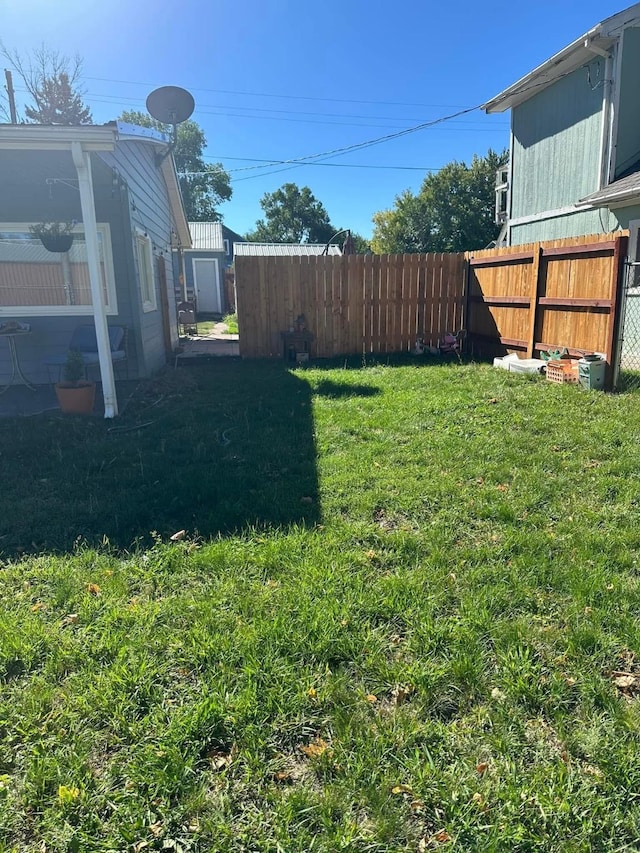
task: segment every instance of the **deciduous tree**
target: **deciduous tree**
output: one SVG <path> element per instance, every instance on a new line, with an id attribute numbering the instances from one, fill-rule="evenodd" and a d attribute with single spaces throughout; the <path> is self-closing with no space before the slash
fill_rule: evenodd
<path id="1" fill-rule="evenodd" d="M 9 64 L 26 89 L 33 103 L 24 106 L 24 117 L 27 123 L 66 125 L 92 124 L 91 110 L 83 101 L 83 92 L 80 86 L 82 59 L 77 55 L 71 58 L 43 45 L 31 54 L 22 55 L 17 51 L 8 49 L 0 41 L 0 54 Z M 3 108 L 2 112 L 6 115 L 7 111 Z"/>
<path id="2" fill-rule="evenodd" d="M 494 220 L 496 170 L 507 160 L 507 152 L 499 154 L 490 149 L 485 157 L 474 156 L 470 166 L 454 160 L 438 172 L 427 175 L 417 195 L 407 190 L 396 197 L 394 207 L 374 214 L 373 250 L 378 253 L 423 252 L 455 252 L 484 248 L 497 236 L 499 229 Z"/>
<path id="3" fill-rule="evenodd" d="M 265 215 L 264 219 L 258 220 L 254 231 L 246 235 L 247 239 L 254 242 L 299 243 L 327 243 L 337 230 L 331 223 L 327 212 L 322 203 L 316 199 L 309 187 L 299 187 L 294 183 L 286 183 L 279 189 L 271 193 L 264 194 L 260 202 Z"/>

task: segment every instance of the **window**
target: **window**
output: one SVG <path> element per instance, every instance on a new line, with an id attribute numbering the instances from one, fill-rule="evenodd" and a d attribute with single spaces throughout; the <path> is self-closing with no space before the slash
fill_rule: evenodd
<path id="1" fill-rule="evenodd" d="M 37 237 L 31 233 L 29 226 L 36 223 L 0 223 L 0 316 L 22 316 L 89 315 L 93 313 L 85 237 L 82 224 L 73 229 L 73 244 L 68 252 L 56 253 L 47 251 Z M 107 314 L 117 314 L 117 306 L 109 224 L 100 222 L 97 227 L 100 270 Z"/>
<path id="2" fill-rule="evenodd" d="M 495 215 L 495 220 L 496 224 L 503 224 L 508 218 L 508 204 L 509 182 L 509 172 L 508 165 L 499 168 L 496 175 L 496 185 L 495 192 L 496 196 Z"/>
<path id="3" fill-rule="evenodd" d="M 147 234 L 137 228 L 136 233 L 136 251 L 138 267 L 138 271 L 143 311 L 148 312 L 156 309 L 157 306 L 153 259 L 152 244 L 151 240 Z"/>
<path id="4" fill-rule="evenodd" d="M 229 240 L 225 238 L 223 241 L 224 242 L 224 246 L 225 254 L 227 257 L 231 255 L 230 248 L 230 244 Z"/>

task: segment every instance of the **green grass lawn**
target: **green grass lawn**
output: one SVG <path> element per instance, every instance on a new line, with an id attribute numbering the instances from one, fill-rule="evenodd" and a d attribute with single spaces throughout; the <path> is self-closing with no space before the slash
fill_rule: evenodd
<path id="1" fill-rule="evenodd" d="M 461 851 L 633 851 L 640 849 L 640 568 L 640 395 L 607 396 L 502 373 L 482 365 L 405 363 L 287 369 L 280 364 L 233 362 L 176 371 L 139 390 L 116 422 L 49 417 L 0 421 L 3 498 L 0 537 L 0 851 L 185 851 L 239 853 Z"/>

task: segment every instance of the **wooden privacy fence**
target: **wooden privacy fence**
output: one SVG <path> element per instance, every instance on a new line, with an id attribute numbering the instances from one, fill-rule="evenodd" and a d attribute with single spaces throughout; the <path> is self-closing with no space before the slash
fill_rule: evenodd
<path id="1" fill-rule="evenodd" d="M 497 346 L 518 351 L 529 358 L 541 351 L 565 347 L 575 356 L 587 351 L 604 353 L 610 366 L 614 360 L 615 336 L 622 272 L 626 255 L 627 233 L 621 233 L 589 236 L 471 253 L 467 253 L 469 265 L 466 319 L 470 345 L 491 351 Z"/>
<path id="2" fill-rule="evenodd" d="M 277 357 L 283 355 L 282 333 L 294 328 L 298 315 L 304 314 L 307 327 L 315 336 L 310 349 L 313 358 L 352 354 L 406 352 L 413 349 L 418 337 L 435 347 L 447 331 L 455 332 L 462 327 L 466 263 L 463 254 L 414 254 L 410 255 L 377 255 L 270 257 L 235 257 L 237 307 L 240 332 L 240 354 L 244 357 Z"/>
<path id="3" fill-rule="evenodd" d="M 245 357 L 281 357 L 284 353 L 282 333 L 293 329 L 301 313 L 314 337 L 310 350 L 311 357 L 328 357 L 351 354 L 405 352 L 412 350 L 418 337 L 435 347 L 445 334 L 466 327 L 468 334 L 467 350 L 485 353 L 515 350 L 529 357 L 542 351 L 566 347 L 571 353 L 602 352 L 613 365 L 622 274 L 626 254 L 627 232 L 621 232 L 459 254 L 251 257 L 239 256 L 235 260 L 237 308 L 240 333 L 240 354 Z"/>

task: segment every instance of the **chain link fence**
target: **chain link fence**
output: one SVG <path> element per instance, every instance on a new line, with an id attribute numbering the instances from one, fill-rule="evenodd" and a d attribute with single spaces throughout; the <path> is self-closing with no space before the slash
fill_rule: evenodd
<path id="1" fill-rule="evenodd" d="M 620 331 L 617 352 L 617 367 L 614 379 L 616 391 L 631 391 L 640 389 L 640 263 L 627 261 L 625 265 L 624 283 L 620 308 L 621 312 L 619 327 Z"/>

